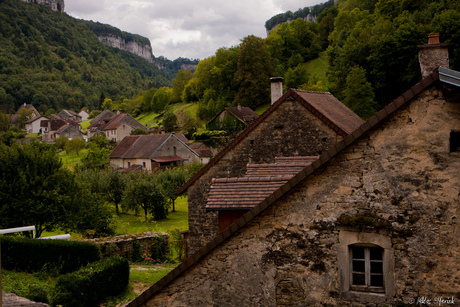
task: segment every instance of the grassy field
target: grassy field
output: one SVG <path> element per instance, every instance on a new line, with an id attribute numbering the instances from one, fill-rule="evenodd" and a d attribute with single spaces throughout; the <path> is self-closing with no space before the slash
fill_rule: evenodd
<path id="1" fill-rule="evenodd" d="M 325 53 L 321 53 L 319 57 L 313 60 L 306 63 L 307 70 L 310 75 L 310 80 L 315 82 L 320 81 L 322 81 L 323 86 L 327 88 L 329 88 L 330 85 L 328 79 L 326 75 L 326 72 L 329 66 L 329 58 Z"/>
<path id="2" fill-rule="evenodd" d="M 81 158 L 85 156 L 88 149 L 84 149 L 79 152 L 78 156 L 75 152 L 71 152 L 69 155 L 66 151 L 62 151 L 58 154 L 61 159 L 63 163 L 63 167 L 64 167 L 72 169 L 76 167 L 77 165 L 81 163 Z"/>

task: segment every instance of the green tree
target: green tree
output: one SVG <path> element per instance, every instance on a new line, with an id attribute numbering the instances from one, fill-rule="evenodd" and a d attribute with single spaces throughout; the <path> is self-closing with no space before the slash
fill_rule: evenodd
<path id="1" fill-rule="evenodd" d="M 113 108 L 113 103 L 112 99 L 108 98 L 105 98 L 103 102 L 101 107 L 102 107 L 103 111 L 105 109 L 112 110 Z"/>
<path id="2" fill-rule="evenodd" d="M 173 94 L 172 89 L 165 87 L 161 87 L 163 88 L 158 89 L 154 95 L 153 95 L 151 103 L 151 110 L 156 113 L 161 113 L 171 101 L 172 95 Z"/>
<path id="3" fill-rule="evenodd" d="M 69 140 L 65 136 L 61 135 L 57 138 L 56 138 L 54 143 L 57 148 L 61 150 L 64 150 L 66 148 L 66 144 L 67 144 Z"/>
<path id="4" fill-rule="evenodd" d="M 144 212 L 145 221 L 148 221 L 148 213 L 152 214 L 154 220 L 158 220 L 166 218 L 168 213 L 168 208 L 165 196 L 163 194 L 161 188 L 150 175 L 143 173 L 139 174 L 135 174 L 136 176 L 128 187 L 123 199 L 123 205 L 127 208 L 139 212 L 141 208 Z"/>
<path id="5" fill-rule="evenodd" d="M 237 70 L 235 74 L 235 78 L 238 88 L 235 99 L 239 103 L 244 106 L 255 108 L 255 107 L 270 102 L 270 85 L 269 81 L 272 71 L 271 58 L 263 39 L 252 35 L 243 39 L 243 40 L 240 46 Z"/>
<path id="6" fill-rule="evenodd" d="M 79 190 L 72 174 L 68 170 L 61 168 L 62 164 L 53 147 L 45 144 L 32 143 L 21 146 L 17 145 L 10 147 L 0 144 L 0 214 L 2 218 L 0 222 L 0 228 L 8 228 L 34 225 L 36 229 L 36 236 L 40 237 L 43 231 L 51 231 L 65 224 L 67 210 L 75 206 L 78 199 L 77 194 Z"/>
<path id="7" fill-rule="evenodd" d="M 80 151 L 86 147 L 86 141 L 81 138 L 75 138 L 73 139 L 68 141 L 65 145 L 65 149 L 68 154 L 71 152 L 75 151 L 78 156 L 79 156 Z"/>
<path id="8" fill-rule="evenodd" d="M 188 69 L 182 70 L 181 68 L 172 82 L 173 84 L 173 91 L 171 100 L 173 103 L 180 102 L 181 100 L 182 94 L 187 83 L 193 78 L 193 74 L 190 69 Z"/>
<path id="9" fill-rule="evenodd" d="M 128 178 L 122 174 L 116 171 L 108 171 L 105 181 L 104 196 L 106 201 L 110 202 L 114 204 L 116 209 L 116 214 L 119 215 L 119 206 L 121 203 L 127 187 L 127 182 Z"/>
<path id="10" fill-rule="evenodd" d="M 178 188 L 182 186 L 189 178 L 187 170 L 181 167 L 176 167 L 178 168 L 167 169 L 161 172 L 155 173 L 155 179 L 162 189 L 163 193 L 168 199 L 172 205 L 172 212 L 176 211 L 175 210 L 175 201 L 178 196 L 175 192 Z"/>
<path id="11" fill-rule="evenodd" d="M 106 148 L 102 148 L 95 146 L 91 146 L 88 150 L 86 154 L 81 160 L 83 163 L 83 168 L 100 169 L 106 168 L 109 164 L 109 155 L 111 151 L 110 150 Z"/>
<path id="12" fill-rule="evenodd" d="M 9 114 L 4 113 L 0 111 L 0 132 L 4 132 L 8 131 L 12 127 L 11 118 Z"/>
<path id="13" fill-rule="evenodd" d="M 362 67 L 356 66 L 352 68 L 352 69 L 346 79 L 346 86 L 344 104 L 348 106 L 352 111 L 365 120 L 366 120 L 375 114 L 377 105 L 374 100 L 374 95 L 371 84 L 367 81 L 366 76 L 366 71 Z"/>
<path id="14" fill-rule="evenodd" d="M 177 116 L 170 110 L 168 110 L 164 115 L 163 117 L 163 121 L 162 121 L 164 129 L 168 132 L 170 132 L 174 130 L 174 128 L 177 124 Z"/>

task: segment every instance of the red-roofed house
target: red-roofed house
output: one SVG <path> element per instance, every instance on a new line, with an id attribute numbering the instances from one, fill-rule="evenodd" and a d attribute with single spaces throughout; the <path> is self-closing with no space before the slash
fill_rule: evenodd
<path id="1" fill-rule="evenodd" d="M 207 210 L 206 202 L 212 178 L 244 177 L 247 164 L 275 163 L 275 157 L 306 156 L 319 156 L 361 125 L 364 121 L 329 93 L 321 92 L 313 92 L 290 89 L 248 127 L 244 130 L 225 148 L 184 185 L 178 190 L 178 194 L 187 191 L 189 207 L 189 246 L 191 251 L 197 250 L 209 239 L 219 233 L 219 217 L 217 212 Z M 246 210 L 241 210 L 240 215 Z"/>
<path id="2" fill-rule="evenodd" d="M 154 171 L 159 169 L 168 168 L 195 162 L 202 163 L 206 163 L 211 157 L 206 155 L 209 153 L 204 147 L 196 151 L 190 147 L 196 147 L 195 145 L 191 146 L 191 143 L 181 134 L 154 134 L 150 135 L 134 135 L 125 137 L 112 152 L 109 156 L 110 160 L 110 166 L 115 169 L 128 169 L 136 165 L 147 171 Z"/>
<path id="3" fill-rule="evenodd" d="M 40 124 L 42 131 L 42 139 L 44 142 L 51 143 L 55 141 L 55 139 L 62 135 L 69 139 L 78 138 L 82 138 L 83 136 L 80 124 L 77 123 L 70 119 L 52 119 L 50 120 L 43 120 Z"/>

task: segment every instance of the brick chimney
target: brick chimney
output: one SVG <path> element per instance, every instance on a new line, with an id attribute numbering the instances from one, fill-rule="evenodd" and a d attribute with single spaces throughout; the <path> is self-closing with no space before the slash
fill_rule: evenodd
<path id="1" fill-rule="evenodd" d="M 281 77 L 272 77 L 271 79 L 270 77 L 271 87 L 271 104 L 273 105 L 283 94 L 283 80 L 285 80 Z"/>
<path id="2" fill-rule="evenodd" d="M 430 33 L 428 39 L 428 45 L 418 45 L 418 55 L 422 74 L 422 78 L 424 78 L 433 72 L 437 68 L 441 66 L 445 68 L 449 68 L 449 55 L 448 48 L 449 44 L 445 43 L 440 43 L 439 37 L 439 33 Z"/>

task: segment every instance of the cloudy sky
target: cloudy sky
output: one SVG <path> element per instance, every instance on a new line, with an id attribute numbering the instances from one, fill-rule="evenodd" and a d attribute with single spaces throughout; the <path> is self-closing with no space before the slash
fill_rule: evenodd
<path id="1" fill-rule="evenodd" d="M 239 44 L 241 39 L 249 35 L 254 35 L 264 38 L 266 37 L 264 23 L 274 15 L 290 10 L 294 12 L 300 8 L 326 2 L 326 0 L 194 0 L 65 0 L 65 12 L 76 18 L 95 21 L 112 25 L 123 31 L 141 35 L 150 39 L 154 56 L 163 56 L 171 60 L 181 57 L 202 59 L 214 55 L 217 49 L 221 47 L 230 47 Z"/>

